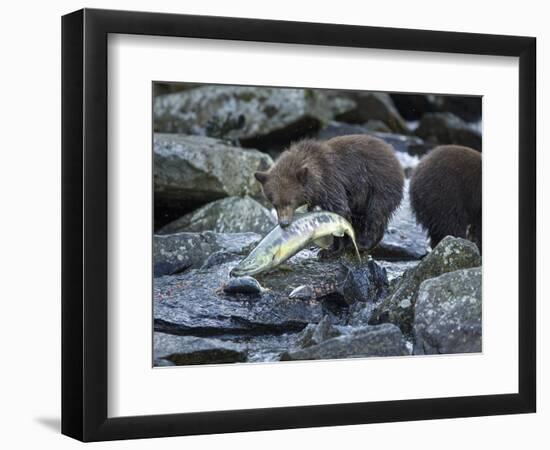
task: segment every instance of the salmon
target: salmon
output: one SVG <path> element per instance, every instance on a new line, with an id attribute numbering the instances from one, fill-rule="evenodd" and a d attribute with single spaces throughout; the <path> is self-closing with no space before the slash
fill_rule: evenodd
<path id="1" fill-rule="evenodd" d="M 269 232 L 247 257 L 231 270 L 230 275 L 238 277 L 243 276 L 250 276 L 273 269 L 309 245 L 314 244 L 323 248 L 328 248 L 332 245 L 333 237 L 342 237 L 346 235 L 350 237 L 354 245 L 359 261 L 361 260 L 359 252 L 356 244 L 354 230 L 350 223 L 338 214 L 324 211 L 296 215 L 292 223 L 284 228 L 278 225 Z"/>

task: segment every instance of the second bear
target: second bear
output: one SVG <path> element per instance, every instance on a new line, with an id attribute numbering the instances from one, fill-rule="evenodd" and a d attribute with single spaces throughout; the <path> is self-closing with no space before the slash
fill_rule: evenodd
<path id="1" fill-rule="evenodd" d="M 429 232 L 432 249 L 447 235 L 469 239 L 475 243 L 481 252 L 482 235 L 482 158 L 480 153 L 470 148 L 456 145 L 445 145 L 437 147 L 422 159 L 412 175 L 410 186 L 411 205 L 418 221 Z"/>

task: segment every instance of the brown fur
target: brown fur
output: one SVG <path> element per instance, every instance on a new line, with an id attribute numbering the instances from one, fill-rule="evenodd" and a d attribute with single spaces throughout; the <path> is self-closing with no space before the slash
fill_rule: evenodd
<path id="1" fill-rule="evenodd" d="M 481 252 L 482 234 L 482 194 L 482 173 L 481 154 L 471 148 L 455 145 L 446 145 L 437 147 L 424 157 L 412 175 L 410 187 L 411 204 L 419 223 L 428 230 L 431 242 L 432 249 L 447 235 L 469 239 L 476 243 Z"/>
<path id="2" fill-rule="evenodd" d="M 363 248 L 369 250 L 375 247 L 382 238 L 390 218 L 402 199 L 403 183 L 403 172 L 391 146 L 379 139 L 366 135 L 350 135 L 333 138 L 325 142 L 305 140 L 293 145 L 279 157 L 274 166 L 267 172 L 258 172 L 255 177 L 262 183 L 265 196 L 276 208 L 281 225 L 288 225 L 292 219 L 295 209 L 306 203 L 310 208 L 318 206 L 325 210 L 337 213 L 350 221 L 354 227 L 359 244 Z"/>

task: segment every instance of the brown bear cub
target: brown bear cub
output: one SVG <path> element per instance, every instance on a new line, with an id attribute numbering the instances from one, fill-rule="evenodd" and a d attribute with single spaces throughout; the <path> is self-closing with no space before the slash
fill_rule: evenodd
<path id="1" fill-rule="evenodd" d="M 428 232 L 432 249 L 447 235 L 469 239 L 475 243 L 481 252 L 482 234 L 482 162 L 480 153 L 470 148 L 456 145 L 445 145 L 437 147 L 422 159 L 411 177 L 410 190 L 411 205 L 418 221 Z"/>
<path id="2" fill-rule="evenodd" d="M 366 135 L 350 135 L 333 138 L 324 142 L 309 140 L 297 142 L 281 154 L 272 168 L 267 172 L 256 172 L 255 177 L 262 185 L 265 196 L 277 211 L 279 223 L 283 227 L 290 224 L 295 210 L 306 203 L 310 209 L 317 206 L 324 210 L 336 213 L 349 220 L 354 228 L 358 245 L 365 250 L 372 250 L 382 239 L 391 216 L 402 200 L 404 179 L 403 172 L 391 146 L 379 139 Z M 336 244 L 336 248 L 341 250 L 342 244 Z"/>

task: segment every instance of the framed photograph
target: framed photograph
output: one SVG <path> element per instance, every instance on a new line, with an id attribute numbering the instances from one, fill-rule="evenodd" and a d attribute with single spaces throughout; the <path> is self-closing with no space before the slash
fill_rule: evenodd
<path id="1" fill-rule="evenodd" d="M 62 271 L 62 433 L 83 441 L 93 441 L 536 412 L 535 220 L 536 38 L 232 18 L 84 9 L 63 17 L 62 26 Z"/>

